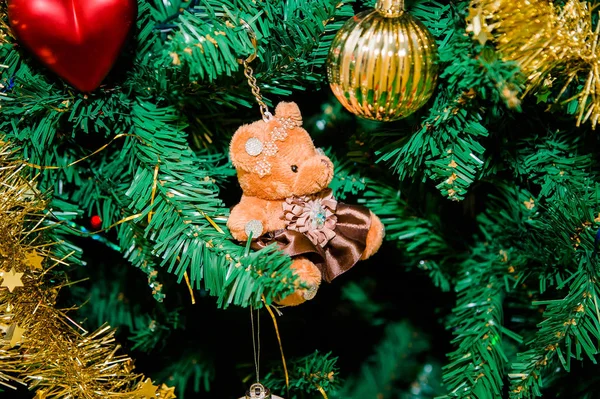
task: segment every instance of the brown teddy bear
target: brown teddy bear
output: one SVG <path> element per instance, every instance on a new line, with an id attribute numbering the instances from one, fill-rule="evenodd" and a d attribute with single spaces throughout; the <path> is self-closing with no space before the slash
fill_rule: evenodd
<path id="1" fill-rule="evenodd" d="M 315 147 L 310 136 L 302 127 L 302 118 L 298 106 L 291 102 L 282 102 L 275 108 L 275 116 L 240 127 L 233 136 L 230 147 L 230 156 L 237 173 L 243 193 L 240 203 L 232 209 L 227 225 L 236 240 L 246 242 L 251 234 L 253 248 L 258 249 L 276 242 L 282 250 L 293 258 L 292 267 L 299 278 L 300 285 L 294 293 L 277 302 L 283 305 L 297 305 L 314 297 L 322 279 L 329 281 L 351 268 L 357 261 L 368 258 L 378 250 L 383 240 L 384 228 L 379 218 L 365 207 L 338 203 L 327 188 L 333 177 L 334 169 L 331 160 Z"/>

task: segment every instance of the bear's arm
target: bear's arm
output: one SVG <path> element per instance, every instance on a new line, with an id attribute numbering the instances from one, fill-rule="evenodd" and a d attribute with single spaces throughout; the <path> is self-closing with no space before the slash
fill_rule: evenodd
<path id="1" fill-rule="evenodd" d="M 233 208 L 228 219 L 227 225 L 233 237 L 239 241 L 246 241 L 248 237 L 246 233 L 246 227 L 250 221 L 255 227 L 259 225 L 262 229 L 261 234 L 253 235 L 254 239 L 267 232 L 277 230 L 285 227 L 282 217 L 282 206 L 280 201 L 268 201 L 254 197 L 242 196 L 241 202 Z"/>

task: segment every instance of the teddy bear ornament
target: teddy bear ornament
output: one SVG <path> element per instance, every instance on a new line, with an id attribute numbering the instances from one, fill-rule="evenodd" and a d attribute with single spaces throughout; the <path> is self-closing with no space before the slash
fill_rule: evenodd
<path id="1" fill-rule="evenodd" d="M 333 196 L 328 186 L 334 176 L 333 162 L 321 151 L 315 147 L 309 134 L 302 127 L 302 117 L 298 106 L 292 102 L 280 102 L 275 109 L 275 115 L 240 127 L 233 136 L 230 146 L 230 157 L 235 168 L 243 194 L 239 203 L 232 210 L 227 224 L 233 238 L 244 243 L 251 237 L 253 249 L 260 249 L 274 243 L 293 259 L 292 267 L 298 278 L 298 287 L 292 294 L 277 301 L 281 305 L 295 306 L 313 298 L 322 280 L 329 282 L 351 268 L 360 260 L 367 259 L 379 249 L 384 236 L 384 228 L 379 218 L 365 207 L 340 203 Z"/>

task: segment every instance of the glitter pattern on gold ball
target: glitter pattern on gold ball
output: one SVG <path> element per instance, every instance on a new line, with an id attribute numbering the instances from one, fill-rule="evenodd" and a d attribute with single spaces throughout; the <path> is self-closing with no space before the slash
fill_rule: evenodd
<path id="1" fill-rule="evenodd" d="M 433 94 L 438 76 L 438 59 L 437 46 L 432 35 L 422 23 L 403 10 L 403 0 L 379 0 L 375 10 L 362 12 L 347 21 L 334 38 L 327 62 L 327 71 L 330 84 L 334 94 L 347 110 L 361 117 L 381 121 L 391 121 L 407 117 L 423 106 Z"/>

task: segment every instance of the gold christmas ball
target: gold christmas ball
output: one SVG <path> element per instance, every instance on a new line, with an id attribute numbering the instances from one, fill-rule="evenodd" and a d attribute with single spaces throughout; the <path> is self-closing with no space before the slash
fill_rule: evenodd
<path id="1" fill-rule="evenodd" d="M 334 38 L 327 60 L 327 70 L 329 82 L 334 94 L 347 110 L 361 117 L 381 121 L 390 121 L 404 118 L 415 112 L 427 102 L 435 89 L 438 73 L 438 59 L 437 46 L 432 35 L 422 23 L 403 10 L 403 0 L 378 0 L 375 10 L 363 12 L 348 20 Z"/>

